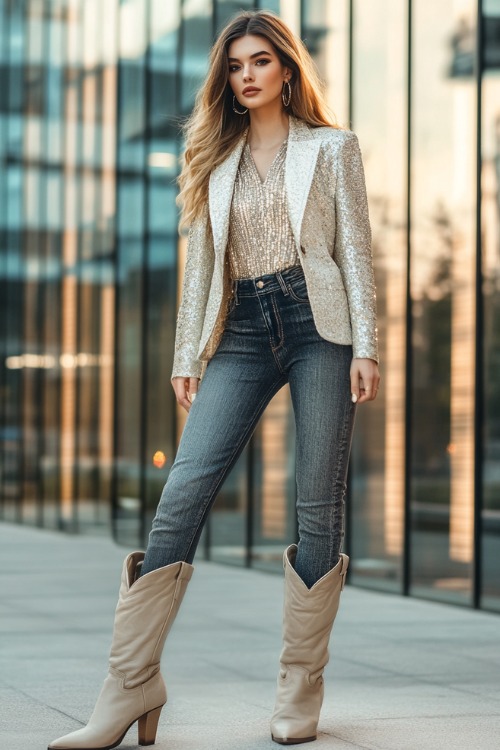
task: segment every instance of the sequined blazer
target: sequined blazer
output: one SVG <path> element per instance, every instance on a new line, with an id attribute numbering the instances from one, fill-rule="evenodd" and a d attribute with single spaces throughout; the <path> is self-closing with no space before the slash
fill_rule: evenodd
<path id="1" fill-rule="evenodd" d="M 371 235 L 364 171 L 358 139 L 353 131 L 326 127 L 312 128 L 298 118 L 290 117 L 288 145 L 285 166 L 285 188 L 289 217 L 307 287 L 309 299 L 318 333 L 327 340 L 353 346 L 353 357 L 378 359 L 375 286 L 372 262 Z M 178 376 L 202 377 L 206 366 L 216 350 L 223 332 L 232 289 L 226 250 L 232 194 L 238 166 L 247 135 L 246 130 L 231 153 L 210 175 L 208 202 L 202 214 L 191 226 L 188 236 L 187 254 L 180 305 L 178 313 L 172 378 Z"/>

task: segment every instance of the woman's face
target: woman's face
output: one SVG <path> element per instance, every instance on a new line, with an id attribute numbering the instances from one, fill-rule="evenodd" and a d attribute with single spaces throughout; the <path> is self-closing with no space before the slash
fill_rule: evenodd
<path id="1" fill-rule="evenodd" d="M 280 100 L 284 80 L 289 80 L 291 73 L 290 69 L 282 65 L 271 43 L 263 37 L 254 35 L 246 35 L 232 42 L 228 48 L 229 82 L 232 90 L 241 106 L 246 107 L 250 110 L 259 108 Z"/>

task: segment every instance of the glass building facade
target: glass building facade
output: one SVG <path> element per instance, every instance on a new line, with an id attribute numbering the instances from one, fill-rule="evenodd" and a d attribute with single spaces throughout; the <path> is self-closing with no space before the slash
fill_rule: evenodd
<path id="1" fill-rule="evenodd" d="M 207 68 L 207 55 L 217 31 L 237 9 L 264 7 L 278 12 L 305 40 L 326 83 L 329 103 L 339 122 L 358 133 L 366 171 L 378 292 L 382 385 L 377 401 L 359 409 L 349 482 L 345 551 L 351 555 L 350 583 L 500 612 L 500 20 L 500 0 L 268 0 L 264 3 L 213 0 L 0 0 L 0 519 L 69 531 L 110 533 L 124 546 L 143 545 L 183 427 L 185 413 L 177 408 L 170 383 L 177 307 L 186 247 L 177 231 L 176 178 L 182 145 L 178 125 L 189 112 Z M 276 395 L 219 494 L 202 539 L 199 554 L 223 562 L 279 571 L 283 547 L 295 538 L 294 419 L 287 387 Z"/>

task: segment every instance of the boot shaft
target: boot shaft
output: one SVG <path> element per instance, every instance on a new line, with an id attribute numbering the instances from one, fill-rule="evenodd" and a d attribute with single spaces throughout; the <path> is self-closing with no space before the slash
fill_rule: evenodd
<path id="1" fill-rule="evenodd" d="M 124 687 L 131 688 L 147 680 L 159 670 L 160 658 L 166 638 L 174 621 L 193 572 L 193 567 L 186 562 L 177 562 L 153 571 L 134 580 L 137 565 L 142 561 L 144 554 L 138 552 L 129 554 L 123 565 L 120 592 L 115 614 L 115 624 L 109 660 L 110 671 L 124 677 Z"/>
<path id="2" fill-rule="evenodd" d="M 349 559 L 347 555 L 341 554 L 338 564 L 309 589 L 298 575 L 293 565 L 297 550 L 296 545 L 291 545 L 284 553 L 285 585 L 283 612 L 283 648 L 281 656 L 281 664 L 291 664 L 301 667 L 310 673 L 321 671 L 328 661 L 328 644 L 333 624 L 338 610 L 341 592 L 344 588 Z"/>

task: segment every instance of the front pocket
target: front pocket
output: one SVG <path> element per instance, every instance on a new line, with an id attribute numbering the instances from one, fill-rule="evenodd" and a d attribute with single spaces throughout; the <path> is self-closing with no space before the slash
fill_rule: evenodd
<path id="1" fill-rule="evenodd" d="M 305 303 L 309 302 L 308 294 L 307 289 L 307 285 L 304 277 L 288 281 L 287 286 L 289 292 L 291 297 L 298 302 Z"/>

